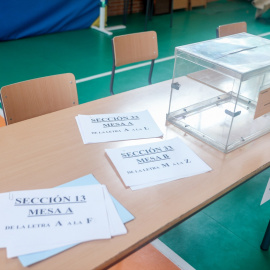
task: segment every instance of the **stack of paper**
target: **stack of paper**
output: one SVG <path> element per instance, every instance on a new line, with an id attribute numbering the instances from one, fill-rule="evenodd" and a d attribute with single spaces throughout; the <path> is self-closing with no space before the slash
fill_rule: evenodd
<path id="1" fill-rule="evenodd" d="M 113 236 L 119 235 L 127 233 L 126 229 L 105 186 L 101 185 L 90 185 L 88 186 L 64 187 L 53 189 L 18 191 L 0 194 L 0 247 L 7 249 L 7 258 L 58 248 L 66 245 L 77 244 L 86 241 L 111 238 Z"/>
<path id="2" fill-rule="evenodd" d="M 105 151 L 113 163 L 120 175 L 126 186 L 130 187 L 134 190 L 146 187 L 179 179 L 179 178 L 188 177 L 209 171 L 212 169 L 203 161 L 188 147 L 178 138 L 174 138 L 174 139 L 153 143 L 120 148 L 116 149 L 106 149 Z"/>
<path id="3" fill-rule="evenodd" d="M 19 259 L 23 266 L 26 267 L 46 259 L 62 252 L 77 245 L 79 243 L 74 243 L 76 244 L 67 245 L 63 247 L 53 249 L 34 253 L 19 256 Z M 79 178 L 56 187 L 54 188 L 83 186 L 95 185 L 100 184 L 92 174 L 88 174 Z M 110 195 L 111 199 L 112 199 L 118 213 L 123 223 L 126 223 L 134 219 L 134 216 L 121 204 L 113 197 Z"/>
<path id="4" fill-rule="evenodd" d="M 114 141 L 137 139 L 156 137 L 160 137 L 163 135 L 148 111 L 141 111 L 143 112 L 127 113 L 111 114 L 89 115 L 78 115 L 76 118 L 77 124 L 81 134 L 84 144 L 105 142 Z"/>

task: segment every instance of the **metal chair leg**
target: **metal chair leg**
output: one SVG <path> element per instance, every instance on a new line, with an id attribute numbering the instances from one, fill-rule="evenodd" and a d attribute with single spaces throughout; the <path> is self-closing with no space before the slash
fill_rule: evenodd
<path id="1" fill-rule="evenodd" d="M 152 60 L 151 63 L 149 75 L 148 80 L 149 85 L 152 84 L 151 80 L 153 71 L 154 65 L 155 60 Z"/>
<path id="2" fill-rule="evenodd" d="M 115 66 L 113 66 L 111 77 L 110 88 L 110 94 L 113 95 L 114 95 L 113 88 L 114 78 L 115 70 Z"/>
<path id="3" fill-rule="evenodd" d="M 4 106 L 3 108 L 2 111 L 3 109 L 3 114 L 5 122 L 6 126 L 7 125 L 7 121 L 5 113 Z M 0 94 L 0 103 L 3 104 L 1 93 Z"/>
<path id="4" fill-rule="evenodd" d="M 173 8 L 174 2 L 175 1 L 171 0 L 171 11 L 170 22 L 170 26 L 172 29 L 173 21 Z"/>
<path id="5" fill-rule="evenodd" d="M 131 0 L 131 4 L 129 5 L 131 5 L 130 10 L 131 15 L 133 12 L 133 0 Z"/>
<path id="6" fill-rule="evenodd" d="M 217 26 L 216 31 L 216 38 L 219 38 L 219 30 Z"/>
<path id="7" fill-rule="evenodd" d="M 154 0 L 151 0 L 150 6 L 151 4 L 150 11 L 150 22 L 152 20 L 154 9 Z"/>
<path id="8" fill-rule="evenodd" d="M 269 249 L 270 243 L 270 221 L 269 221 L 264 237 L 260 247 L 261 247 L 262 250 L 267 251 Z"/>
<path id="9" fill-rule="evenodd" d="M 114 81 L 115 69 L 116 68 L 115 65 L 115 60 L 114 45 L 114 39 L 111 40 L 112 44 L 112 48 L 113 62 L 111 77 L 110 86 L 110 94 L 113 95 L 114 95 L 113 88 Z"/>
<path id="10" fill-rule="evenodd" d="M 149 12 L 150 2 L 152 0 L 147 0 L 146 8 L 145 21 L 145 31 L 147 31 L 148 17 Z"/>
<path id="11" fill-rule="evenodd" d="M 123 20 L 123 24 L 126 25 L 127 20 L 127 16 L 129 4 L 129 0 L 124 0 L 124 13 Z"/>

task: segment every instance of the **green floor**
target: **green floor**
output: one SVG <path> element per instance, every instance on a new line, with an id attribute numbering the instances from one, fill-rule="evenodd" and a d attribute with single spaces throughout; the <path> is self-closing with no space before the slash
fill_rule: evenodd
<path id="1" fill-rule="evenodd" d="M 270 252 L 262 252 L 259 247 L 270 216 L 270 202 L 260 207 L 260 201 L 270 175 L 270 168 L 262 173 L 173 229 L 160 238 L 164 242 L 196 269 L 270 269 Z M 0 42 L 0 87 L 8 84 L 39 77 L 68 72 L 74 73 L 77 80 L 111 71 L 112 63 L 111 37 L 91 29 L 46 35 L 13 41 Z M 164 15 L 154 16 L 148 25 L 148 30 L 155 30 L 158 36 L 159 52 L 159 60 L 173 55 L 175 46 L 192 43 L 215 38 L 215 30 L 218 25 L 241 21 L 246 21 L 249 33 L 257 35 L 270 32 L 270 16 L 268 11 L 260 20 L 255 20 L 255 9 L 249 1 L 219 1 L 208 3 L 207 8 L 195 8 L 191 11 L 178 10 L 174 12 L 173 28 L 169 28 L 170 16 Z M 109 95 L 110 76 L 105 76 L 77 84 L 79 102 L 83 103 Z M 114 88 L 117 93 L 147 85 L 147 75 L 149 67 L 144 67 L 116 74 Z M 168 60 L 155 64 L 152 81 L 154 83 L 172 78 L 174 61 Z M 144 31 L 144 14 L 134 14 L 128 16 L 127 29 L 115 31 L 115 35 Z M 109 17 L 108 22 L 109 26 L 120 24 L 123 17 Z M 264 38 L 270 38 L 269 34 Z"/>
<path id="2" fill-rule="evenodd" d="M 270 251 L 262 251 L 260 247 L 270 216 L 270 201 L 260 206 L 260 203 L 270 176 L 270 168 L 268 168 L 225 196 L 187 220 L 164 235 L 159 238 L 161 240 L 197 270 L 202 269 L 208 269 L 228 270 L 239 269 L 252 270 L 256 269 L 265 270 L 270 269 Z"/>
<path id="3" fill-rule="evenodd" d="M 40 36 L 13 41 L 0 42 L 0 87 L 16 82 L 38 77 L 67 72 L 73 72 L 77 80 L 87 77 L 111 71 L 112 65 L 111 37 L 92 29 L 81 30 Z M 148 25 L 148 30 L 155 30 L 158 36 L 159 52 L 159 59 L 174 55 L 174 47 L 208 39 L 215 38 L 215 30 L 218 25 L 245 20 L 248 26 L 248 32 L 256 35 L 270 31 L 269 23 L 267 23 L 267 19 L 259 21 L 254 20 L 255 9 L 248 1 L 218 1 L 209 3 L 206 9 L 202 8 L 195 8 L 191 11 L 181 10 L 174 12 L 173 28 L 169 28 L 170 16 L 166 15 L 154 16 Z M 100 78 L 78 84 L 79 103 L 82 103 L 109 95 L 110 75 Z M 147 81 L 145 74 L 147 67 L 118 74 L 115 78 L 115 89 L 116 93 L 146 85 Z M 127 29 L 114 31 L 115 35 L 144 31 L 144 14 L 135 14 L 128 16 Z M 153 83 L 172 78 L 173 68 L 173 60 L 155 64 L 153 76 Z M 108 21 L 109 26 L 117 25 L 122 23 L 122 16 L 118 17 L 110 17 Z"/>

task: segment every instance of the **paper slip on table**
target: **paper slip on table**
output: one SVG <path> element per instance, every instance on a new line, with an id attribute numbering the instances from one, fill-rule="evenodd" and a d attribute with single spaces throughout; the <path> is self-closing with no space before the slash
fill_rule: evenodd
<path id="1" fill-rule="evenodd" d="M 169 102 L 171 80 L 169 80 L 91 102 L 0 128 L 0 192 L 6 192 L 16 190 L 51 188 L 88 174 L 92 173 L 100 183 L 105 184 L 112 195 L 135 216 L 134 220 L 126 224 L 128 234 L 110 239 L 83 243 L 48 259 L 31 266 L 32 270 L 51 269 L 79 270 L 103 269 L 115 263 L 151 241 L 175 225 L 179 223 L 249 178 L 269 166 L 270 156 L 270 134 L 265 135 L 232 152 L 225 154 L 198 140 L 171 125 L 166 125 L 166 116 Z M 178 136 L 204 161 L 212 168 L 211 172 L 135 191 L 126 188 L 105 154 L 105 149 L 159 141 L 160 138 L 115 142 L 92 144 L 84 145 L 74 117 L 79 114 L 94 114 L 143 111 L 147 109 L 164 134 L 164 139 L 168 139 Z M 5 249 L 0 249 L 0 269 L 23 269 L 18 259 L 7 259 Z"/>

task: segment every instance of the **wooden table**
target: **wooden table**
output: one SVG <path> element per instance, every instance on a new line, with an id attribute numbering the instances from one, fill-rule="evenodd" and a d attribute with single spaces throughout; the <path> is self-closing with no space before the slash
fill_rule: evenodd
<path id="1" fill-rule="evenodd" d="M 59 185 L 91 173 L 102 183 L 106 185 L 111 194 L 135 216 L 135 220 L 127 223 L 128 234 L 111 239 L 84 243 L 30 267 L 34 270 L 47 269 L 83 270 L 106 268 L 154 239 L 158 236 L 263 169 L 269 166 L 270 156 L 270 133 L 228 154 L 223 153 L 169 125 L 164 125 L 169 102 L 170 86 L 171 80 L 156 84 L 81 105 L 11 125 L 0 129 L 0 192 L 19 190 L 49 188 Z M 75 121 L 75 115 L 80 114 L 95 114 L 139 111 L 148 109 L 164 133 L 164 140 L 178 136 L 213 169 L 211 172 L 136 191 L 132 191 L 124 186 L 118 175 L 105 155 L 104 149 L 158 141 L 158 138 L 151 139 L 93 144 L 84 145 Z M 7 259 L 5 249 L 0 249 L 0 270 L 23 269 L 18 259 Z"/>

